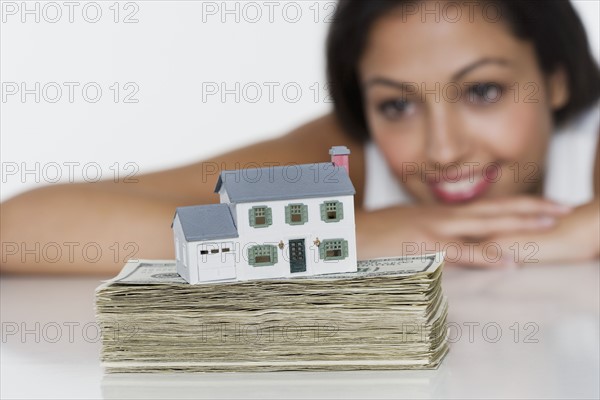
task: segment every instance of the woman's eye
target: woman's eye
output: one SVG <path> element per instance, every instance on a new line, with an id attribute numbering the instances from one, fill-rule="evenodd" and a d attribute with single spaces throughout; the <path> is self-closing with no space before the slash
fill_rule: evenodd
<path id="1" fill-rule="evenodd" d="M 481 104 L 483 105 L 497 102 L 500 98 L 502 94 L 502 90 L 501 86 L 495 83 L 478 83 L 473 85 L 468 88 L 468 101 L 475 104 Z"/>
<path id="2" fill-rule="evenodd" d="M 385 101 L 378 106 L 379 111 L 388 119 L 396 119 L 409 114 L 413 112 L 415 108 L 415 104 L 413 102 L 402 99 L 395 99 L 391 100 Z"/>

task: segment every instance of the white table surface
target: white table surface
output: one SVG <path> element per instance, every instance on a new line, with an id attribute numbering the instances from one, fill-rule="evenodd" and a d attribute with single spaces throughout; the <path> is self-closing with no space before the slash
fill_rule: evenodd
<path id="1" fill-rule="evenodd" d="M 444 289 L 449 298 L 450 352 L 438 370 L 381 372 L 373 371 L 324 373 L 320 372 L 198 374 L 103 374 L 98 358 L 100 345 L 94 323 L 93 293 L 100 280 L 92 278 L 3 277 L 0 282 L 2 334 L 1 353 L 1 398 L 276 398 L 539 398 L 600 398 L 600 290 L 599 261 L 590 264 L 562 266 L 536 266 L 518 270 L 486 271 L 447 268 L 444 273 Z M 458 337 L 458 326 L 463 332 Z"/>

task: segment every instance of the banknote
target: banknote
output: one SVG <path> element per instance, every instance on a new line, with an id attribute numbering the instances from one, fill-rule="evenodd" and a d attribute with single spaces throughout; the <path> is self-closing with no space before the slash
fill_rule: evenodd
<path id="1" fill-rule="evenodd" d="M 281 278 L 250 281 L 188 285 L 177 273 L 172 260 L 131 260 L 116 277 L 102 284 L 96 291 L 96 313 L 102 332 L 102 362 L 107 372 L 170 372 L 322 370 L 436 368 L 447 352 L 446 325 L 448 305 L 442 289 L 443 253 L 422 256 L 381 258 L 359 262 L 357 273 L 328 274 L 299 278 Z"/>
<path id="2" fill-rule="evenodd" d="M 402 257 L 389 257 L 358 261 L 358 271 L 354 273 L 339 273 L 297 277 L 293 278 L 274 278 L 269 280 L 300 279 L 318 280 L 325 279 L 340 279 L 344 278 L 353 279 L 366 276 L 395 275 L 413 275 L 421 273 L 433 273 L 443 264 L 444 252 L 431 254 Z M 180 277 L 176 270 L 175 260 L 129 260 L 118 275 L 107 282 L 112 283 L 145 284 L 186 283 L 184 279 Z"/>

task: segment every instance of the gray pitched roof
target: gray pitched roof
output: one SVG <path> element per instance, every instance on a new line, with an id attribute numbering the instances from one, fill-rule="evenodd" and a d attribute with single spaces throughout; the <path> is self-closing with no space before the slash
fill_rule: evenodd
<path id="1" fill-rule="evenodd" d="M 223 185 L 231 203 L 237 203 L 322 197 L 348 195 L 352 195 L 356 192 L 344 167 L 334 166 L 331 162 L 284 166 L 278 166 L 228 171 L 222 171 L 215 188 L 217 194 Z"/>
<path id="2" fill-rule="evenodd" d="M 206 205 L 179 207 L 176 210 L 175 216 L 179 215 L 179 219 L 181 223 L 185 237 L 188 242 L 230 238 L 235 238 L 239 236 L 228 204 L 210 204 Z"/>

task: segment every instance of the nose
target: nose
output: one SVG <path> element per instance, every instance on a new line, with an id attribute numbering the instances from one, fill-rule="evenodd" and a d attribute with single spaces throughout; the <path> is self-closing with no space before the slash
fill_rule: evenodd
<path id="1" fill-rule="evenodd" d="M 472 142 L 465 134 L 460 122 L 460 117 L 456 110 L 452 110 L 451 105 L 443 102 L 431 105 L 427 110 L 426 139 L 426 155 L 428 160 L 433 164 L 438 163 L 443 166 L 451 163 L 455 163 L 465 159 L 471 150 Z"/>

